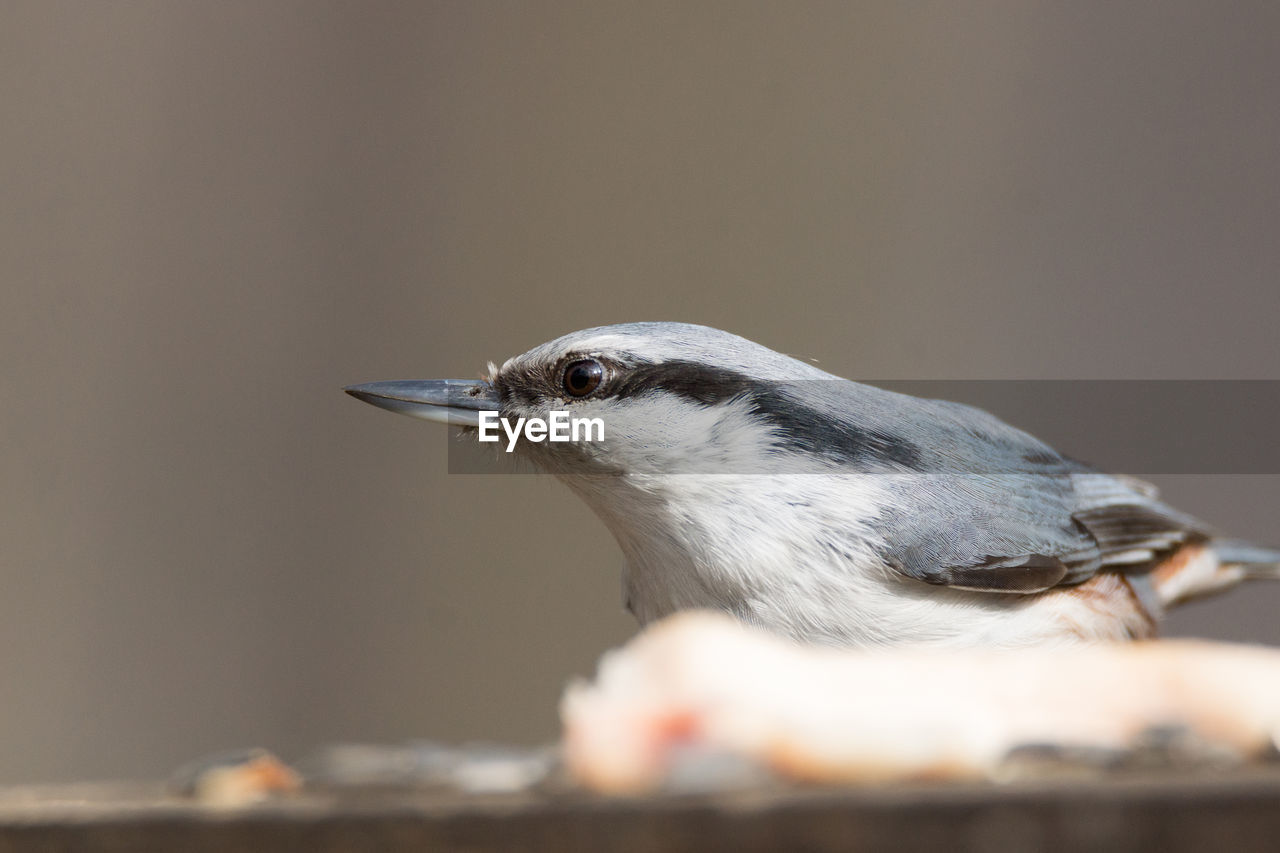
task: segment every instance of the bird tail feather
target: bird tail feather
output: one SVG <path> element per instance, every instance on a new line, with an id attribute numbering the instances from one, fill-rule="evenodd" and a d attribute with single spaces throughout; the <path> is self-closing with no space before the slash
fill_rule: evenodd
<path id="1" fill-rule="evenodd" d="M 1280 550 L 1259 546 L 1239 540 L 1214 540 L 1205 543 L 1186 546 L 1155 567 L 1147 578 L 1161 606 L 1166 608 L 1227 590 L 1246 580 L 1263 578 L 1280 579 Z"/>
<path id="2" fill-rule="evenodd" d="M 1210 545 L 1221 565 L 1239 567 L 1247 578 L 1265 578 L 1280 579 L 1280 549 L 1270 548 L 1239 540 L 1213 540 Z"/>

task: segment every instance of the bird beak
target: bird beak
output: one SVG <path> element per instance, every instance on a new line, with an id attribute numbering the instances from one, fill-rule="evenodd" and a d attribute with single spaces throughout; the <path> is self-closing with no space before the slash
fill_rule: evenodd
<path id="1" fill-rule="evenodd" d="M 365 402 L 395 412 L 437 422 L 467 426 L 479 426 L 479 411 L 499 411 L 500 399 L 494 388 L 488 382 L 464 380 L 418 380 L 377 382 L 348 386 L 343 391 Z"/>

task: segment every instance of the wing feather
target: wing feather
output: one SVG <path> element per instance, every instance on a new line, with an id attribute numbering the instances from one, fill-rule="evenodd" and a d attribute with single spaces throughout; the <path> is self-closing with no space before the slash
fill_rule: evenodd
<path id="1" fill-rule="evenodd" d="M 897 478 L 902 501 L 888 513 L 894 534 L 884 554 L 887 563 L 904 574 L 926 582 L 982 591 L 1032 593 L 1085 581 L 1103 569 L 1142 573 L 1161 557 L 1186 543 L 1205 540 L 1212 534 L 1204 523 L 1161 502 L 1154 486 L 1128 476 L 1106 474 L 1061 455 L 1042 442 L 982 411 L 956 404 L 922 401 L 935 407 L 924 420 L 942 452 L 925 460 L 921 474 Z M 928 446 L 920 435 L 912 440 Z"/>

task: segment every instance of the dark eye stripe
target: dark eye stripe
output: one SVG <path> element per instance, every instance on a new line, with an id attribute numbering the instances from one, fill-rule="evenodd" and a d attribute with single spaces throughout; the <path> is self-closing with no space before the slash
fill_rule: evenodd
<path id="1" fill-rule="evenodd" d="M 908 468 L 918 468 L 922 455 L 921 448 L 904 438 L 873 428 L 860 426 L 829 415 L 806 405 L 785 390 L 786 383 L 757 380 L 733 370 L 687 361 L 671 361 L 651 364 L 643 364 L 624 370 L 611 389 L 611 396 L 621 399 L 653 392 L 666 392 L 703 405 L 717 405 L 739 398 L 749 400 L 753 413 L 772 425 L 783 447 L 822 455 L 849 464 L 886 464 Z"/>
<path id="2" fill-rule="evenodd" d="M 742 396 L 757 382 L 733 370 L 687 361 L 669 361 L 664 363 L 642 364 L 626 369 L 610 395 L 622 399 L 655 391 L 667 392 L 704 405 L 715 405 Z"/>

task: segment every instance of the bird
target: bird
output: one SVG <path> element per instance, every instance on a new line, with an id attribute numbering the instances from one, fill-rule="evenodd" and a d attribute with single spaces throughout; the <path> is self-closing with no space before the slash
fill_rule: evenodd
<path id="1" fill-rule="evenodd" d="M 1154 638 L 1166 609 L 1254 578 L 1280 578 L 1280 551 L 1227 537 L 1199 519 L 1165 504 L 1151 484 L 1079 462 L 981 409 L 950 401 L 920 398 L 845 379 L 729 332 L 683 322 L 633 322 L 574 331 L 489 368 L 478 380 L 425 380 L 364 383 L 343 388 L 356 398 L 391 411 L 457 426 L 480 439 L 494 418 L 525 425 L 560 412 L 604 428 L 573 441 L 542 440 L 526 429 L 523 440 L 497 444 L 567 484 L 610 530 L 624 556 L 623 604 L 643 626 L 684 610 L 721 610 L 742 622 L 807 643 L 844 647 L 1017 647 Z"/>

